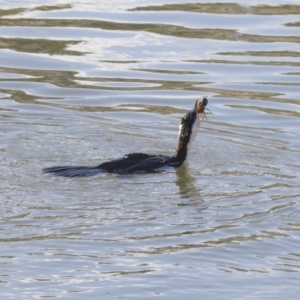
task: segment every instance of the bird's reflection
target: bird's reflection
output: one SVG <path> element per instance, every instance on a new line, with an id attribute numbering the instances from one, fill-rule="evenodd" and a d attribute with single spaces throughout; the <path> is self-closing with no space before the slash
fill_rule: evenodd
<path id="1" fill-rule="evenodd" d="M 194 177 L 190 175 L 188 165 L 189 164 L 185 163 L 179 168 L 175 168 L 177 179 L 175 182 L 176 184 L 179 188 L 180 197 L 183 198 L 198 198 L 199 200 L 200 194 L 200 189 L 197 187 L 195 178 Z"/>

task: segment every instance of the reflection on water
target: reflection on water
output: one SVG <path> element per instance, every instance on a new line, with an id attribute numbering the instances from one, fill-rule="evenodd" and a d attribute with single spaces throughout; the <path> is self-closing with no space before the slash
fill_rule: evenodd
<path id="1" fill-rule="evenodd" d="M 203 296 L 207 299 L 282 299 L 296 299 L 300 263 L 298 247 L 299 233 L 299 140 L 299 76 L 300 72 L 299 21 L 300 6 L 297 1 L 279 0 L 246 5 L 242 1 L 213 3 L 172 0 L 156 1 L 127 1 L 66 3 L 62 0 L 32 1 L 11 3 L 5 0 L 0 11 L 0 47 L 1 205 L 1 222 L 0 239 L 2 243 L 0 276 L 1 295 L 6 299 L 20 299 L 49 297 L 78 299 L 99 297 L 131 299 L 135 297 L 149 299 L 152 295 L 175 299 Z M 104 161 L 135 151 L 170 155 L 174 154 L 180 118 L 193 106 L 195 99 L 209 96 L 209 108 L 212 112 L 202 124 L 187 164 L 172 172 L 134 176 L 103 174 L 94 178 L 65 179 L 42 176 L 41 168 L 61 164 L 97 165 Z"/>
<path id="2" fill-rule="evenodd" d="M 197 197 L 199 200 L 200 194 L 200 188 L 197 188 L 196 183 L 197 185 L 195 178 L 189 174 L 189 169 L 187 164 L 186 163 L 182 165 L 182 167 L 175 170 L 177 176 L 176 185 L 178 186 L 179 190 L 180 197 L 184 198 L 188 198 L 188 199 Z"/>

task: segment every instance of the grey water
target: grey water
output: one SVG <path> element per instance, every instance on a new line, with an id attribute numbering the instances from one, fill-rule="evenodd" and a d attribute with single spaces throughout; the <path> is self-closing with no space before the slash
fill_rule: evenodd
<path id="1" fill-rule="evenodd" d="M 298 0 L 246 1 L 141 0 L 87 1 L 46 0 L 10 1 L 0 1 L 0 221 L 0 299 L 31 299 L 48 298 L 71 299 L 219 299 L 294 299 L 299 298 L 300 242 L 300 22 L 300 6 Z M 212 111 L 202 123 L 186 165 L 169 172 L 124 176 L 104 174 L 94 177 L 69 179 L 42 175 L 41 168 L 62 164 L 94 166 L 134 151 L 170 155 L 174 153 L 180 119 L 194 104 L 195 100 L 205 96 L 209 99 L 208 108 Z"/>

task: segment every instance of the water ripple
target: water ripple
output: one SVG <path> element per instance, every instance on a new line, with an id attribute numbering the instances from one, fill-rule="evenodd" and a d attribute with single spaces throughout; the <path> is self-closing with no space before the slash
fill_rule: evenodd
<path id="1" fill-rule="evenodd" d="M 1 165 L 0 240 L 2 244 L 0 256 L 1 294 L 5 299 L 60 298 L 141 298 L 148 299 L 154 296 L 176 299 L 202 297 L 206 299 L 298 299 L 299 247 L 299 110 L 300 38 L 298 33 L 299 5 L 296 0 L 246 4 L 238 0 L 233 3 L 194 3 L 176 0 L 152 1 L 120 0 L 97 3 L 82 1 L 70 4 L 63 1 L 29 1 L 25 7 L 22 1 L 4 1 L 0 12 L 0 85 Z M 40 172 L 43 167 L 62 164 L 94 165 L 135 151 L 172 155 L 175 150 L 179 121 L 185 112 L 193 107 L 195 99 L 209 97 L 208 120 L 203 121 L 187 164 L 173 172 L 135 176 L 104 174 L 91 178 L 68 179 L 45 176 Z"/>

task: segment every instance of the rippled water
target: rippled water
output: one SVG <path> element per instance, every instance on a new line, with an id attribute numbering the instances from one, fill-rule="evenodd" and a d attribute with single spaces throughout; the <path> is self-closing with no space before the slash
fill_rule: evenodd
<path id="1" fill-rule="evenodd" d="M 12 1 L 1 1 L 0 18 L 0 142 L 1 164 L 0 291 L 1 299 L 63 298 L 80 299 L 148 299 L 159 296 L 168 299 L 261 299 L 298 299 L 300 262 L 300 183 L 299 179 L 300 77 L 300 6 L 298 1 L 259 1 L 244 2 L 168 0 L 158 1 L 79 1 Z M 208 96 L 211 113 L 202 124 L 187 165 L 172 172 L 131 176 L 103 175 L 91 178 L 66 179 L 42 175 L 41 168 L 61 164 L 93 165 L 135 151 L 150 153 L 173 154 L 180 118 L 201 96 Z"/>

